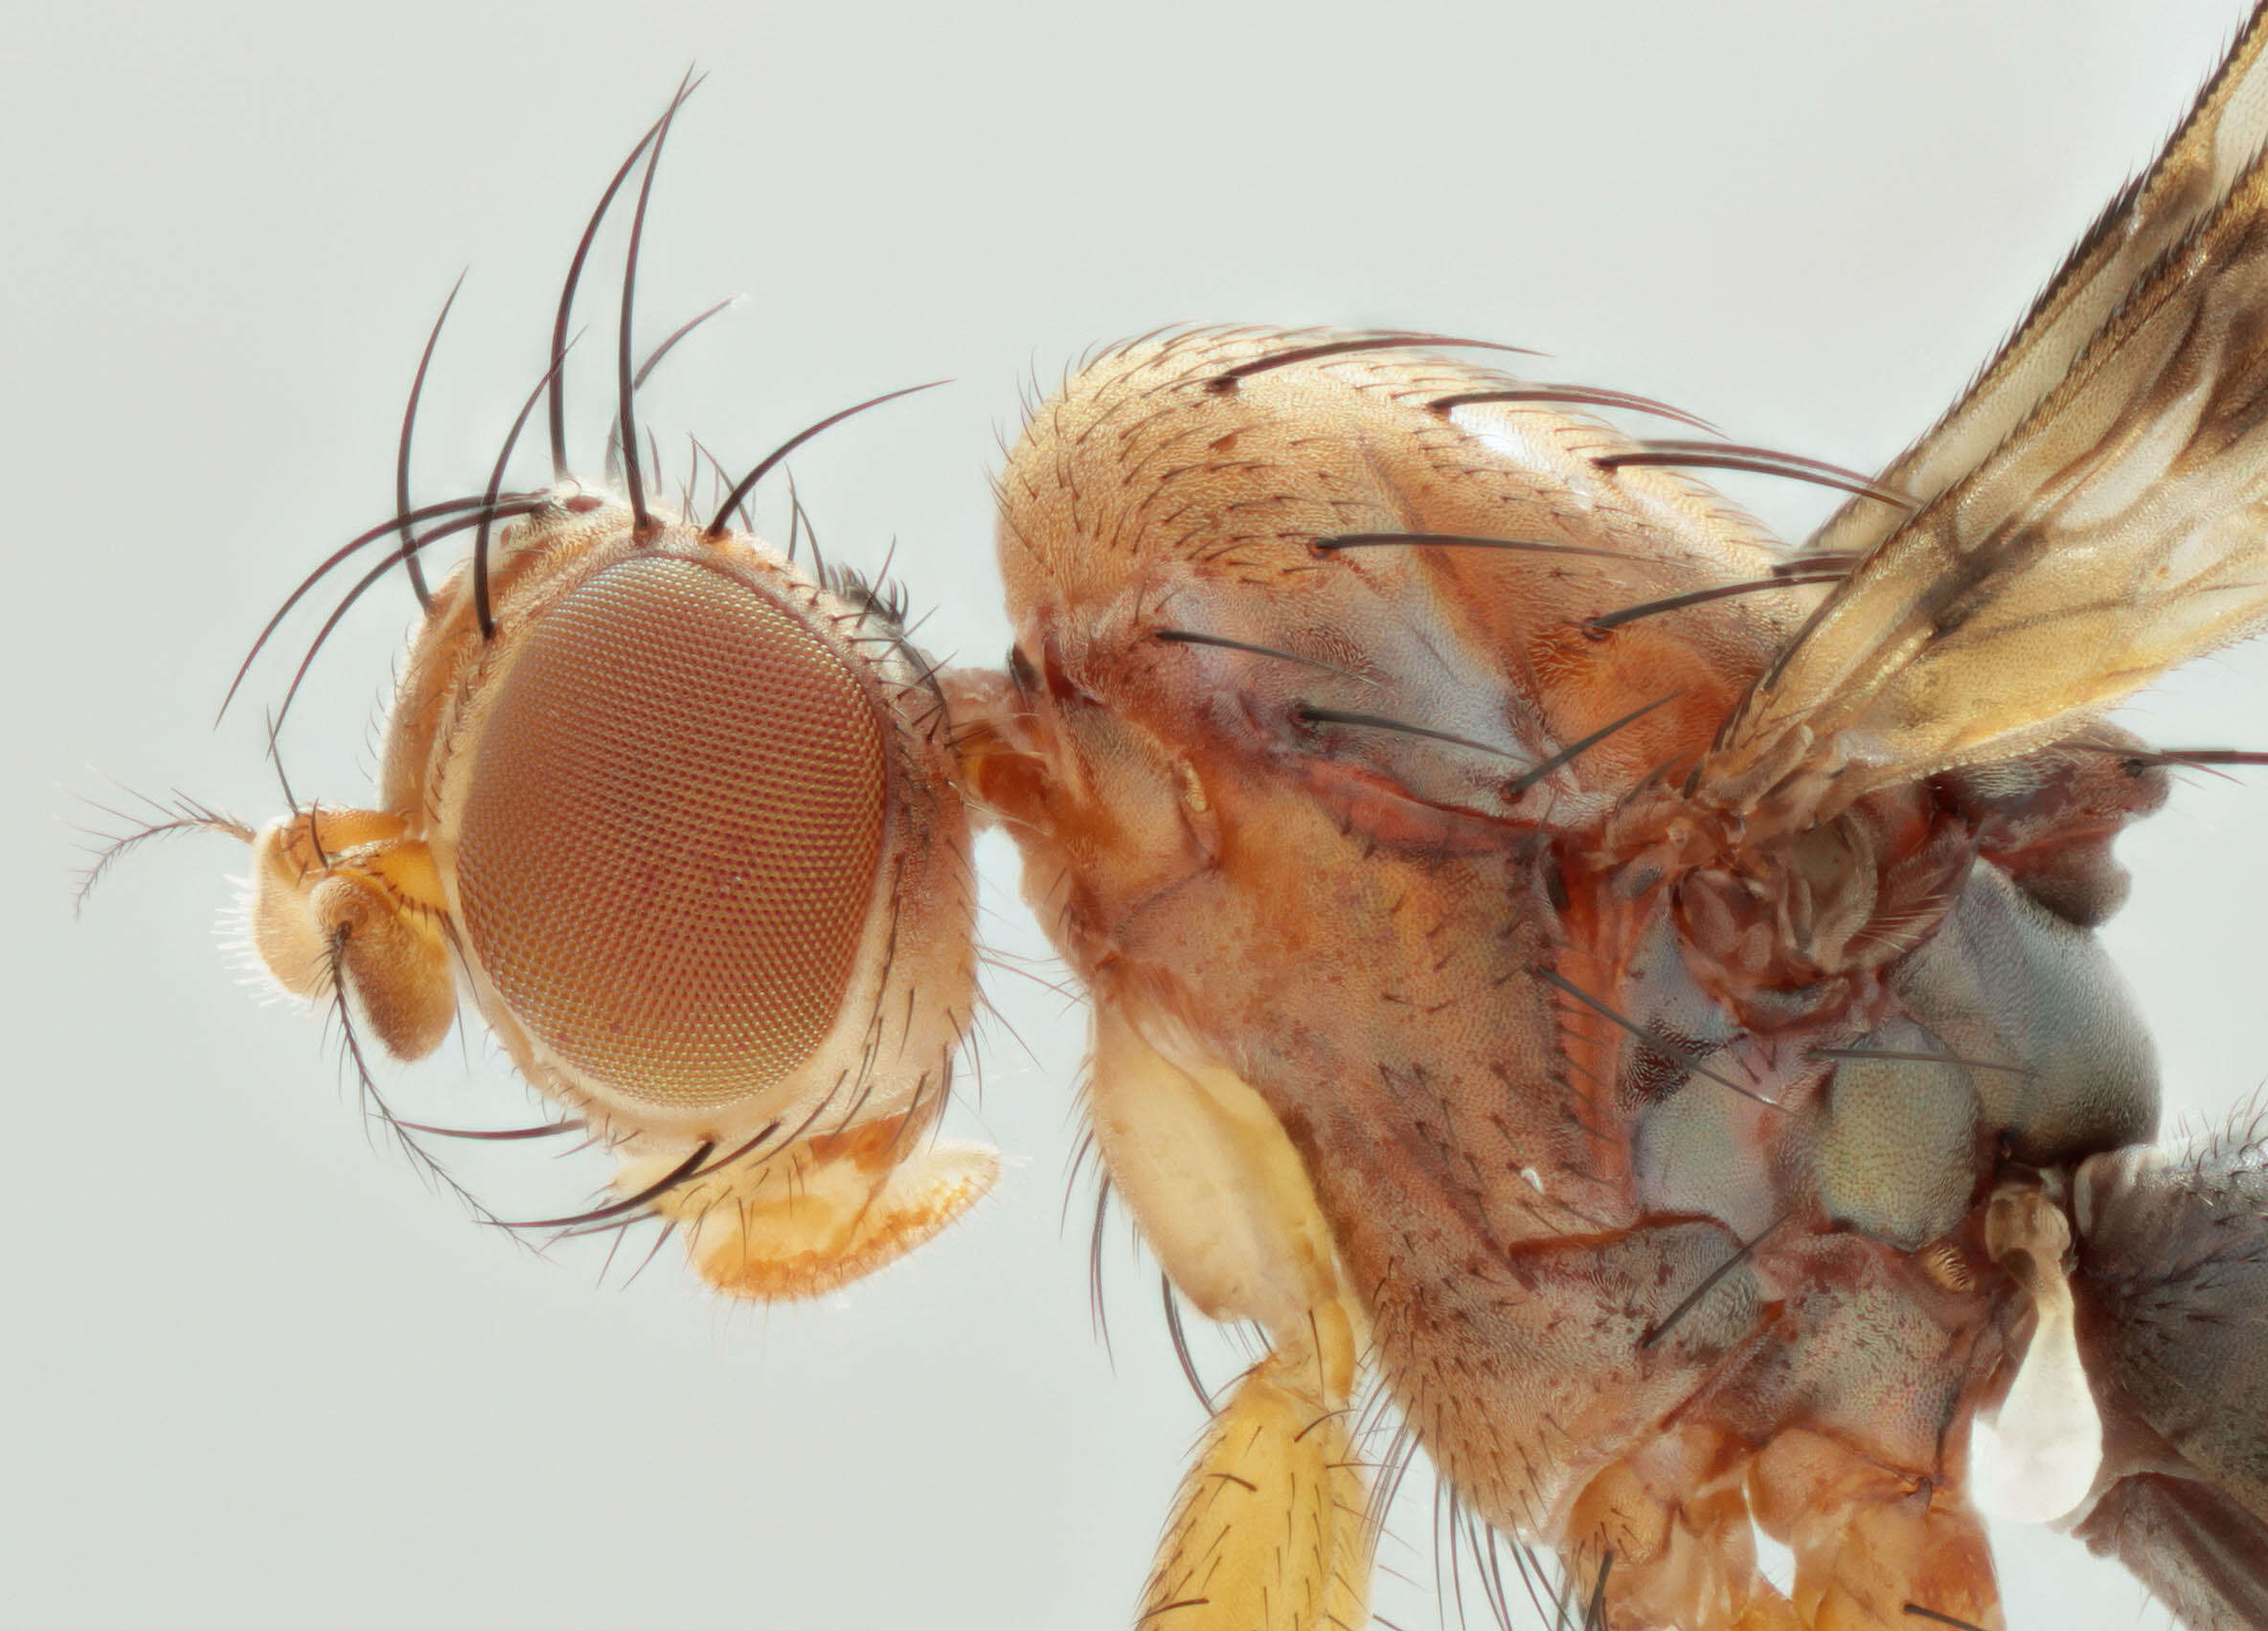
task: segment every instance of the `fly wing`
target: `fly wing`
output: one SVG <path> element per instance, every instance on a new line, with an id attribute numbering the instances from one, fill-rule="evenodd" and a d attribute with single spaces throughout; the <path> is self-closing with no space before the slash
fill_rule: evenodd
<path id="1" fill-rule="evenodd" d="M 2268 63 L 2263 62 L 2268 7 L 2257 11 L 2154 165 L 2117 194 L 1973 385 L 1939 420 L 1882 473 L 1883 483 L 1927 505 L 1975 469 L 2065 377 L 2072 365 L 2146 272 L 2222 203 L 2268 137 Z M 1804 552 L 1864 557 L 1894 531 L 1906 512 L 1871 499 L 1854 497 L 1818 530 Z"/>
<path id="2" fill-rule="evenodd" d="M 2071 732 L 2171 667 L 2268 623 L 2268 7 L 2260 9 L 2158 165 L 2105 216 L 1972 393 L 1886 475 L 1923 505 L 1896 528 L 1849 510 L 1824 529 L 1813 547 L 1865 556 L 1761 675 L 1727 724 L 1695 782 L 1713 800 L 1815 820 L 1871 789 L 1952 766 L 2008 757 Z"/>

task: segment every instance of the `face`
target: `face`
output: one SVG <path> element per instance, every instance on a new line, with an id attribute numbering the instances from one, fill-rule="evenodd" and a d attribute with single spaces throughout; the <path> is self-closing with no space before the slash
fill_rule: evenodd
<path id="1" fill-rule="evenodd" d="M 1064 1000 L 997 839 L 981 846 L 993 1022 L 949 1127 L 1026 1158 L 970 1220 L 893 1272 L 819 1304 L 752 1312 L 713 1303 L 649 1238 L 578 1243 L 534 1260 L 366 1144 L 336 1041 L 306 1016 L 244 1002 L 207 930 L 240 854 L 190 838 L 139 858 L 63 933 L 47 787 L 180 789 L 257 822 L 282 807 L 261 726 L 313 627 L 295 624 L 216 736 L 206 724 L 251 635 L 313 561 L 389 507 L 395 424 L 426 326 L 465 259 L 475 265 L 438 354 L 417 460 L 421 491 L 476 488 L 542 358 L 550 301 L 582 214 L 692 54 L 708 70 L 657 181 L 637 308 L 649 340 L 728 293 L 750 296 L 670 356 L 647 396 L 672 492 L 692 433 L 735 465 L 849 401 L 944 374 L 961 383 L 862 417 L 795 457 L 798 488 L 829 556 L 903 579 L 927 650 L 991 664 L 1007 646 L 984 480 L 1025 390 L 1094 343 L 1177 319 L 1407 324 L 1546 349 L 1554 375 L 1664 397 L 1752 441 L 1864 467 L 1880 464 L 1945 404 L 2097 209 L 2183 108 L 2241 7 L 1883 19 L 1766 6 L 1647 10 L 1643 34 L 1525 6 L 1412 30 L 1393 50 L 1301 10 L 1154 12 L 1140 37 L 1044 34 L 1007 14 L 839 31 L 795 10 L 506 31 L 413 17 L 375 40 L 318 37 L 280 9 L 182 77 L 187 36 L 57 37 L 36 57 L 101 71 L 102 111 L 54 103 L 48 127 L 71 162 L 30 184 L 53 250 L 20 276 L 9 354 L 31 358 L 8 443 L 25 453 L 26 536 L 93 541 L 24 555 L 23 696 L 31 885 L 19 978 L 34 1048 L 19 1077 L 22 1344 L 34 1598 L 100 1623 L 228 1592 L 254 1620 L 616 1623 L 627 1613 L 725 1611 L 782 1624 L 1122 1622 L 1199 1415 L 1178 1372 L 1149 1264 L 1114 1215 L 1099 1257 L 1112 1358 L 1089 1329 L 1090 1167 L 1067 1182 L 1084 1014 Z M 2121 844 L 2136 894 L 2105 934 L 2157 1031 L 2171 1111 L 2220 1118 L 2257 1076 L 2247 927 L 2268 891 L 2257 787 L 2199 775 Z M 292 708 L 281 759 L 300 799 L 365 801 L 377 769 L 371 722 L 413 605 L 389 584 L 352 613 Z M 2002 1537 L 2011 1624 L 2126 1624 L 2141 1591 L 2058 1536 Z M 2135 729 L 2169 744 L 2255 746 L 2268 666 L 2247 650 L 2185 672 L 2129 713 Z M 383 1081 L 404 1116 L 505 1128 L 533 1119 L 505 1055 L 478 1033 Z M 605 1164 L 510 1144 L 445 1148 L 455 1171 L 508 1219 L 575 1211 Z M 568 396 L 578 460 L 597 465 L 610 402 L 604 249 Z M 1405 1624 L 1436 1590 L 1422 1497 L 1385 1544 L 1378 1611 Z M 1731 480 L 1726 488 L 1798 537 L 1828 496 Z M 1195 1331 L 1198 1367 L 1215 1386 L 1246 1361 L 1235 1340 Z M 596 61 L 609 94 L 541 116 Z M 783 488 L 757 519 L 784 534 Z"/>

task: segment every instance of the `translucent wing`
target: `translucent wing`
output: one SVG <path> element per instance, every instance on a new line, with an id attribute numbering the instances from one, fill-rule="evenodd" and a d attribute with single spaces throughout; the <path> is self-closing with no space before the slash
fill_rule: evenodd
<path id="1" fill-rule="evenodd" d="M 2184 126 L 2147 175 L 2112 206 L 1973 390 L 1885 475 L 1923 504 L 1904 521 L 1863 500 L 1828 522 L 1809 549 L 1864 558 L 1760 677 L 1701 770 L 1712 795 L 1752 805 L 1779 800 L 1817 817 L 1875 787 L 1960 763 L 2005 758 L 2068 732 L 2173 666 L 2268 622 L 2268 7 L 2257 11 Z"/>
<path id="2" fill-rule="evenodd" d="M 2071 365 L 2145 272 L 2225 199 L 2268 135 L 2268 65 L 2263 64 L 2263 16 L 2257 14 L 2166 149 L 2147 172 L 2117 195 L 1970 390 L 1882 474 L 1886 483 L 1926 503 L 1939 497 L 1978 465 L 2064 377 Z M 1805 547 L 1807 552 L 1862 555 L 1894 532 L 1904 513 L 1869 499 L 1853 499 L 1825 524 Z"/>

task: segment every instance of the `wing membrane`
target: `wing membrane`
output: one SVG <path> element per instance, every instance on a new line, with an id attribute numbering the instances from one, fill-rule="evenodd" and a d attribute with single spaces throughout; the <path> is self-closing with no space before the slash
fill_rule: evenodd
<path id="1" fill-rule="evenodd" d="M 1874 787 L 1950 766 L 2009 756 L 2069 732 L 2171 667 L 2268 623 L 2268 169 L 2260 159 L 2268 135 L 2268 7 L 2262 8 L 2163 159 L 2096 231 L 1973 393 L 1885 477 L 1923 498 L 1925 507 L 1877 541 L 1855 510 L 1828 524 L 1815 545 L 1873 548 L 1758 682 L 1700 774 L 1713 796 L 1757 804 L 1792 777 L 1808 788 L 1788 813 L 1815 818 Z"/>
<path id="2" fill-rule="evenodd" d="M 1927 505 L 1966 475 L 2053 391 L 2143 275 L 2221 204 L 2268 137 L 2268 8 L 2253 17 L 2156 163 L 2114 198 L 2000 350 L 1957 404 L 1881 474 L 1883 483 Z M 1866 554 L 1895 530 L 1903 514 L 1877 502 L 1854 498 L 1824 524 L 1805 547 L 1807 553 Z"/>

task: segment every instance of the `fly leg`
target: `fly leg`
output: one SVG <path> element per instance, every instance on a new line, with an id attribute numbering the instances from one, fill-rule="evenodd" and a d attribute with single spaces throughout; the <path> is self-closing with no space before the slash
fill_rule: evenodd
<path id="1" fill-rule="evenodd" d="M 1094 1125 L 1114 1180 L 1179 1292 L 1213 1318 L 1255 1320 L 1268 1334 L 1273 1351 L 1244 1375 L 1212 1419 L 1178 1496 L 1143 1599 L 1140 1624 L 1170 1631 L 1307 1631 L 1366 1625 L 1371 1535 L 1349 1426 L 1362 1323 L 1340 1282 L 1335 1252 L 1300 1156 L 1255 1091 L 1223 1068 L 1168 1060 L 1110 1004 L 1100 1009 L 1091 1102 Z"/>
<path id="2" fill-rule="evenodd" d="M 1752 1451 L 1737 1438 L 1711 1428 L 1689 1426 L 1666 1433 L 1595 1475 L 1575 1502 L 1564 1531 L 1571 1539 L 1562 1555 L 1573 1589 L 1580 1593 L 1590 1581 L 1609 1625 L 1726 1627 L 1737 1631 L 1796 1631 L 1799 1622 L 1790 1601 L 1759 1575 L 1744 1482 Z M 1589 1624 L 1587 1598 L 1570 1605 Z"/>
<path id="3" fill-rule="evenodd" d="M 1917 1623 L 1947 1623 L 1998 1631 L 2004 1624 L 1984 1526 L 1957 1494 L 1929 1481 L 1894 1472 L 1826 1434 L 1793 1428 L 1781 1434 L 1755 1460 L 1748 1493 L 1758 1524 L 1796 1553 L 1794 1603 L 1801 1623 L 1811 1631 L 1913 1631 Z"/>
<path id="4" fill-rule="evenodd" d="M 1354 1367 L 1351 1329 L 1343 1307 L 1320 1311 L 1311 1340 L 1281 1345 L 1243 1376 L 1211 1422 L 1176 1501 L 1144 1599 L 1141 1624 L 1224 1631 L 1247 1627 L 1280 1631 L 1364 1626 L 1370 1555 L 1362 1477 L 1353 1464 L 1348 1426 Z"/>

